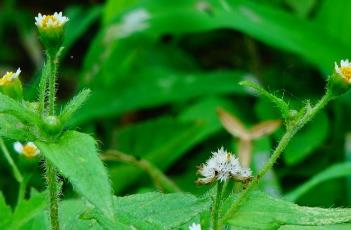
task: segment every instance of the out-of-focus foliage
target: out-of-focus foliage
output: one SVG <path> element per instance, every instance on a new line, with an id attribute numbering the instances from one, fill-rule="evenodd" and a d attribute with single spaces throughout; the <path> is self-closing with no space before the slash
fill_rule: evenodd
<path id="1" fill-rule="evenodd" d="M 38 42 L 33 19 L 38 12 L 48 13 L 61 9 L 70 18 L 65 35 L 65 57 L 61 65 L 62 73 L 59 90 L 59 98 L 62 102 L 83 88 L 91 88 L 92 95 L 77 114 L 69 121 L 69 125 L 90 133 L 98 139 L 100 151 L 117 150 L 149 161 L 169 176 L 183 191 L 201 195 L 206 188 L 194 185 L 196 166 L 222 145 L 235 152 L 238 148 L 237 142 L 221 125 L 216 112 L 217 108 L 222 107 L 233 114 L 249 128 L 264 120 L 281 119 L 279 111 L 264 99 L 238 85 L 241 80 L 252 80 L 288 100 L 291 105 L 297 107 L 321 96 L 324 90 L 324 81 L 331 72 L 335 61 L 345 58 L 351 58 L 351 21 L 347 12 L 351 12 L 351 2 L 346 0 L 278 0 L 272 1 L 244 0 L 181 0 L 173 1 L 151 0 L 64 1 L 48 2 L 4 0 L 0 2 L 0 71 L 22 67 L 23 76 L 29 99 L 34 97 L 42 63 L 42 48 Z M 331 104 L 293 139 L 273 170 L 262 179 L 260 187 L 271 195 L 284 197 L 301 205 L 328 207 L 335 206 L 348 207 L 351 203 L 350 139 L 345 138 L 350 131 L 351 99 L 349 93 Z M 10 224 L 17 224 L 14 229 L 27 225 L 27 218 L 17 222 L 16 216 L 25 211 L 29 219 L 34 217 L 32 229 L 39 225 L 46 226 L 41 200 L 35 198 L 43 195 L 33 192 L 30 200 L 17 204 L 18 187 L 4 158 L 0 154 L 0 227 Z M 120 162 L 106 161 L 111 181 L 116 195 L 136 193 L 155 190 L 148 176 L 140 168 Z M 29 177 L 28 188 L 25 194 L 29 198 L 29 186 L 42 191 L 45 185 L 40 172 L 41 163 L 38 159 L 28 160 L 16 155 L 12 149 L 13 140 L 7 139 L 7 143 L 21 171 Z M 259 140 L 253 144 L 252 168 L 257 171 L 268 158 L 282 132 L 283 127 L 272 135 Z M 75 197 L 73 190 L 64 180 L 63 187 L 64 200 L 62 204 L 63 209 L 72 205 L 72 218 L 64 211 L 59 215 L 69 223 L 74 223 L 83 209 L 82 201 L 65 199 Z M 0 133 L 6 132 L 8 137 L 19 130 L 12 127 L 11 122 L 24 126 L 17 118 L 0 115 Z M 96 157 L 95 153 L 83 153 L 76 149 L 69 154 L 78 154 L 83 157 Z M 70 175 L 61 172 L 68 177 L 76 177 L 93 175 L 89 171 L 80 174 Z M 280 229 L 295 229 L 298 220 Z M 246 226 L 245 218 L 240 222 L 233 220 L 240 227 Z M 95 200 L 101 207 L 108 201 Z M 259 198 L 268 203 L 266 196 L 261 194 Z M 82 224 L 82 229 L 95 221 L 87 220 L 87 225 Z M 25 140 L 31 132 L 22 132 Z M 336 222 L 327 222 L 332 230 Z M 70 151 L 64 146 L 60 146 L 60 151 Z M 95 193 L 91 186 L 87 193 Z M 14 222 L 5 224 L 5 218 Z M 95 189 L 105 189 L 103 184 Z M 8 206 L 17 208 L 12 212 Z M 296 207 L 289 203 L 289 209 Z M 300 214 L 306 212 L 303 207 Z M 248 203 L 247 212 L 251 210 Z"/>

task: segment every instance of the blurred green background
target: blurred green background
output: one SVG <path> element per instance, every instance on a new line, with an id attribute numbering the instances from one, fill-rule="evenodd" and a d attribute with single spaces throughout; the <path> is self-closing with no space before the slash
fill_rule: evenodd
<path id="1" fill-rule="evenodd" d="M 237 84 L 242 80 L 251 80 L 257 82 L 298 108 L 308 101 L 315 102 L 324 92 L 324 81 L 333 70 L 334 62 L 351 56 L 351 21 L 347 12 L 351 12 L 351 0 L 276 0 L 272 1 L 208 0 L 178 0 L 174 1 L 154 0 L 64 1 L 0 0 L 0 73 L 22 67 L 21 78 L 25 85 L 27 99 L 35 99 L 36 87 L 43 62 L 43 50 L 40 44 L 34 23 L 36 13 L 50 14 L 56 11 L 62 11 L 71 21 L 66 25 L 64 58 L 60 65 L 58 97 L 63 103 L 84 87 L 93 90 L 92 96 L 71 122 L 71 126 L 94 135 L 98 140 L 101 151 L 118 150 L 149 161 L 162 170 L 184 191 L 200 194 L 209 188 L 195 185 L 196 166 L 205 161 L 212 152 L 222 146 L 237 153 L 237 139 L 232 137 L 221 125 L 215 109 L 221 107 L 228 111 L 249 127 L 266 120 L 279 119 L 279 115 L 273 105 Z M 335 206 L 351 206 L 351 141 L 350 128 L 351 98 L 348 94 L 333 102 L 294 138 L 274 169 L 262 180 L 261 189 L 275 196 L 283 197 L 303 205 L 328 207 Z M 106 161 L 115 193 L 119 195 L 128 194 L 155 189 L 151 180 L 143 170 L 125 163 Z M 253 157 L 251 165 L 255 172 L 268 158 L 284 129 L 281 128 L 272 135 L 263 137 L 253 142 Z M 22 172 L 30 177 L 29 185 L 40 191 L 46 187 L 39 159 L 29 160 L 12 153 Z M 2 154 L 0 160 L 0 187 L 9 203 L 14 204 L 17 196 L 18 186 Z M 70 185 L 64 180 L 64 197 L 75 196 Z M 8 147 L 12 150 L 13 141 L 7 140 Z"/>

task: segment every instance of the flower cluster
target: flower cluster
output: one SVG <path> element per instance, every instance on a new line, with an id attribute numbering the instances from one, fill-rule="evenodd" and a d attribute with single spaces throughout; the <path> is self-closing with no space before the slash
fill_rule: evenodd
<path id="1" fill-rule="evenodd" d="M 33 142 L 27 142 L 24 146 L 23 144 L 19 142 L 15 142 L 14 144 L 14 148 L 17 153 L 22 154 L 26 157 L 28 158 L 32 158 L 40 154 L 40 150 L 37 147 Z"/>
<path id="2" fill-rule="evenodd" d="M 340 65 L 336 64 L 335 62 L 334 73 L 329 77 L 328 81 L 327 88 L 329 94 L 335 97 L 335 96 L 339 96 L 345 93 L 351 89 L 351 62 L 347 59 L 340 61 Z"/>
<path id="3" fill-rule="evenodd" d="M 68 17 L 62 15 L 62 12 L 57 13 L 56 11 L 53 15 L 42 15 L 40 12 L 36 18 L 35 16 L 35 25 L 41 28 L 55 28 L 62 27 L 65 23 L 69 21 Z"/>
<path id="4" fill-rule="evenodd" d="M 197 180 L 197 183 L 202 184 L 208 184 L 213 182 L 216 180 L 222 182 L 226 181 L 231 178 L 237 181 L 245 181 L 251 178 L 251 170 L 248 168 L 242 167 L 239 161 L 235 156 L 228 152 L 222 147 L 217 151 L 212 153 L 212 157 L 204 164 L 199 167 L 199 174 L 204 177 Z"/>
<path id="5" fill-rule="evenodd" d="M 19 67 L 15 73 L 11 72 L 6 72 L 6 75 L 5 73 L 1 79 L 0 77 L 0 86 L 6 85 L 7 84 L 11 82 L 16 79 L 17 79 L 21 72 L 21 70 Z"/>

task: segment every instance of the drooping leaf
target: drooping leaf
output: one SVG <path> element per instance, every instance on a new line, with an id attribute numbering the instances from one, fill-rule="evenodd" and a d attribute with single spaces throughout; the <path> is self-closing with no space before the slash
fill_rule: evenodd
<path id="1" fill-rule="evenodd" d="M 317 185 L 328 180 L 334 179 L 351 175 L 351 162 L 345 162 L 343 163 L 335 164 L 312 177 L 311 179 L 301 185 L 300 185 L 295 189 L 284 196 L 285 199 L 290 201 L 294 201 L 298 200 L 301 196 L 307 192 L 312 188 Z"/>
<path id="2" fill-rule="evenodd" d="M 332 225 L 346 223 L 351 221 L 351 209 L 333 208 L 328 209 L 318 208 L 304 207 L 279 199 L 270 197 L 262 192 L 251 192 L 248 198 L 228 222 L 231 226 L 239 228 L 255 229 L 259 230 L 276 229 L 286 225 L 309 226 Z"/>
<path id="3" fill-rule="evenodd" d="M 35 142 L 41 151 L 58 169 L 63 176 L 67 177 L 77 191 L 90 202 L 98 208 L 104 215 L 110 219 L 113 219 L 112 191 L 106 171 L 101 161 L 98 156 L 96 144 L 95 140 L 89 135 L 73 131 L 67 131 L 54 143 L 50 143 L 39 141 Z"/>

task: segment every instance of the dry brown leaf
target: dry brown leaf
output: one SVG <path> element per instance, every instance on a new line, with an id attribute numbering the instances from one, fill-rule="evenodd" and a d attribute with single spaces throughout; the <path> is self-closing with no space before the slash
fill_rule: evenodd
<path id="1" fill-rule="evenodd" d="M 258 124 L 254 126 L 249 130 L 249 134 L 252 140 L 257 139 L 265 135 L 273 133 L 281 124 L 281 121 L 279 120 L 268 120 L 270 121 L 265 121 Z"/>
<path id="2" fill-rule="evenodd" d="M 252 156 L 252 144 L 251 140 L 246 140 L 240 139 L 238 145 L 238 150 L 239 160 L 242 166 L 247 167 L 251 166 L 250 165 L 251 160 Z"/>
<path id="3" fill-rule="evenodd" d="M 250 139 L 250 134 L 249 132 L 244 126 L 239 119 L 238 119 L 233 115 L 226 111 L 222 108 L 218 107 L 220 108 L 217 108 L 217 113 L 219 118 L 222 125 L 232 136 L 247 140 Z"/>

